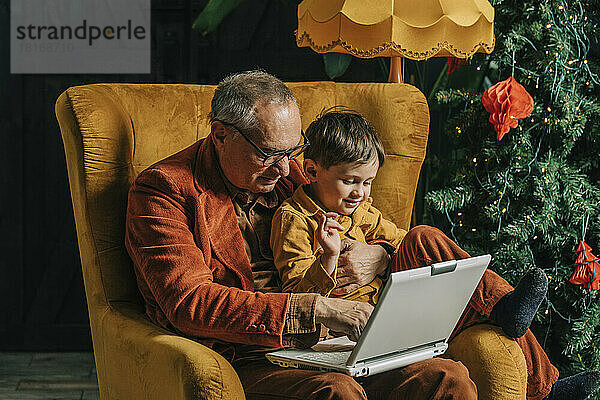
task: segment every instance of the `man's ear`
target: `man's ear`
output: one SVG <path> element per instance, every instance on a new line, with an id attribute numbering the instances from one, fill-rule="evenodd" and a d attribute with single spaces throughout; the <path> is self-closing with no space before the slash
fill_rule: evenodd
<path id="1" fill-rule="evenodd" d="M 222 122 L 218 121 L 213 121 L 211 124 L 211 136 L 214 144 L 217 149 L 220 150 L 223 148 L 225 140 L 229 133 L 225 126 Z"/>
<path id="2" fill-rule="evenodd" d="M 309 180 L 311 182 L 315 182 L 317 179 L 317 171 L 318 167 L 314 160 L 310 159 L 304 159 L 303 163 L 303 167 L 305 175 Z"/>

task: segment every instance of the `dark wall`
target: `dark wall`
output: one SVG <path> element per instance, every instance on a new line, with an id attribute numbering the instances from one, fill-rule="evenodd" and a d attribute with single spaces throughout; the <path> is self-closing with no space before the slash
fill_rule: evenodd
<path id="1" fill-rule="evenodd" d="M 71 86 L 97 82 L 153 82 L 216 83 L 228 73 L 260 67 L 286 81 L 327 80 L 321 56 L 308 49 L 295 46 L 294 34 L 297 25 L 295 1 L 257 0 L 247 1 L 225 19 L 217 32 L 204 37 L 190 30 L 192 22 L 207 0 L 152 1 L 152 66 L 150 75 L 10 75 L 10 0 L 0 0 L 0 271 L 0 350 L 72 350 L 91 349 L 88 319 L 63 148 L 53 106 L 61 92 Z M 348 81 L 385 81 L 386 75 L 378 61 L 354 59 L 342 80 Z"/>

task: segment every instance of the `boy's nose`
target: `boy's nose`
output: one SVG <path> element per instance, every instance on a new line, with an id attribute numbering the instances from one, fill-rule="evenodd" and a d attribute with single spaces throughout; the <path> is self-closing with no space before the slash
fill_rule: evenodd
<path id="1" fill-rule="evenodd" d="M 362 188 L 355 188 L 351 193 L 351 197 L 355 198 L 359 198 L 363 197 L 363 192 Z"/>

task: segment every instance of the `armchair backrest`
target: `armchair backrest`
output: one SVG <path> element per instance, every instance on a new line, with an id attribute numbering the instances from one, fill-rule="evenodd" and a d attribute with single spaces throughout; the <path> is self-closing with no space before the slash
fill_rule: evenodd
<path id="1" fill-rule="evenodd" d="M 94 84 L 69 88 L 57 100 L 56 111 L 65 147 L 68 172 L 90 317 L 94 320 L 94 309 L 108 306 L 112 302 L 141 302 L 130 260 L 124 246 L 125 215 L 128 189 L 137 174 L 150 165 L 190 145 L 208 134 L 210 129 L 206 119 L 215 85 L 119 84 Z M 404 84 L 311 82 L 288 84 L 296 97 L 300 107 L 304 129 L 322 109 L 337 105 L 345 105 L 365 115 L 378 131 L 386 152 L 386 161 L 375 182 L 372 193 L 375 206 L 400 227 L 408 230 L 419 173 L 425 154 L 430 116 L 425 98 L 415 87 Z"/>

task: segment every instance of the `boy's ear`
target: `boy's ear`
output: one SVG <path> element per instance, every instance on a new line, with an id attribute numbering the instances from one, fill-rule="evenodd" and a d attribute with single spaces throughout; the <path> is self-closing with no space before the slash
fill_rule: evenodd
<path id="1" fill-rule="evenodd" d="M 303 164 L 304 172 L 306 176 L 309 180 L 311 182 L 315 182 L 317 179 L 317 166 L 313 159 L 304 159 Z"/>

